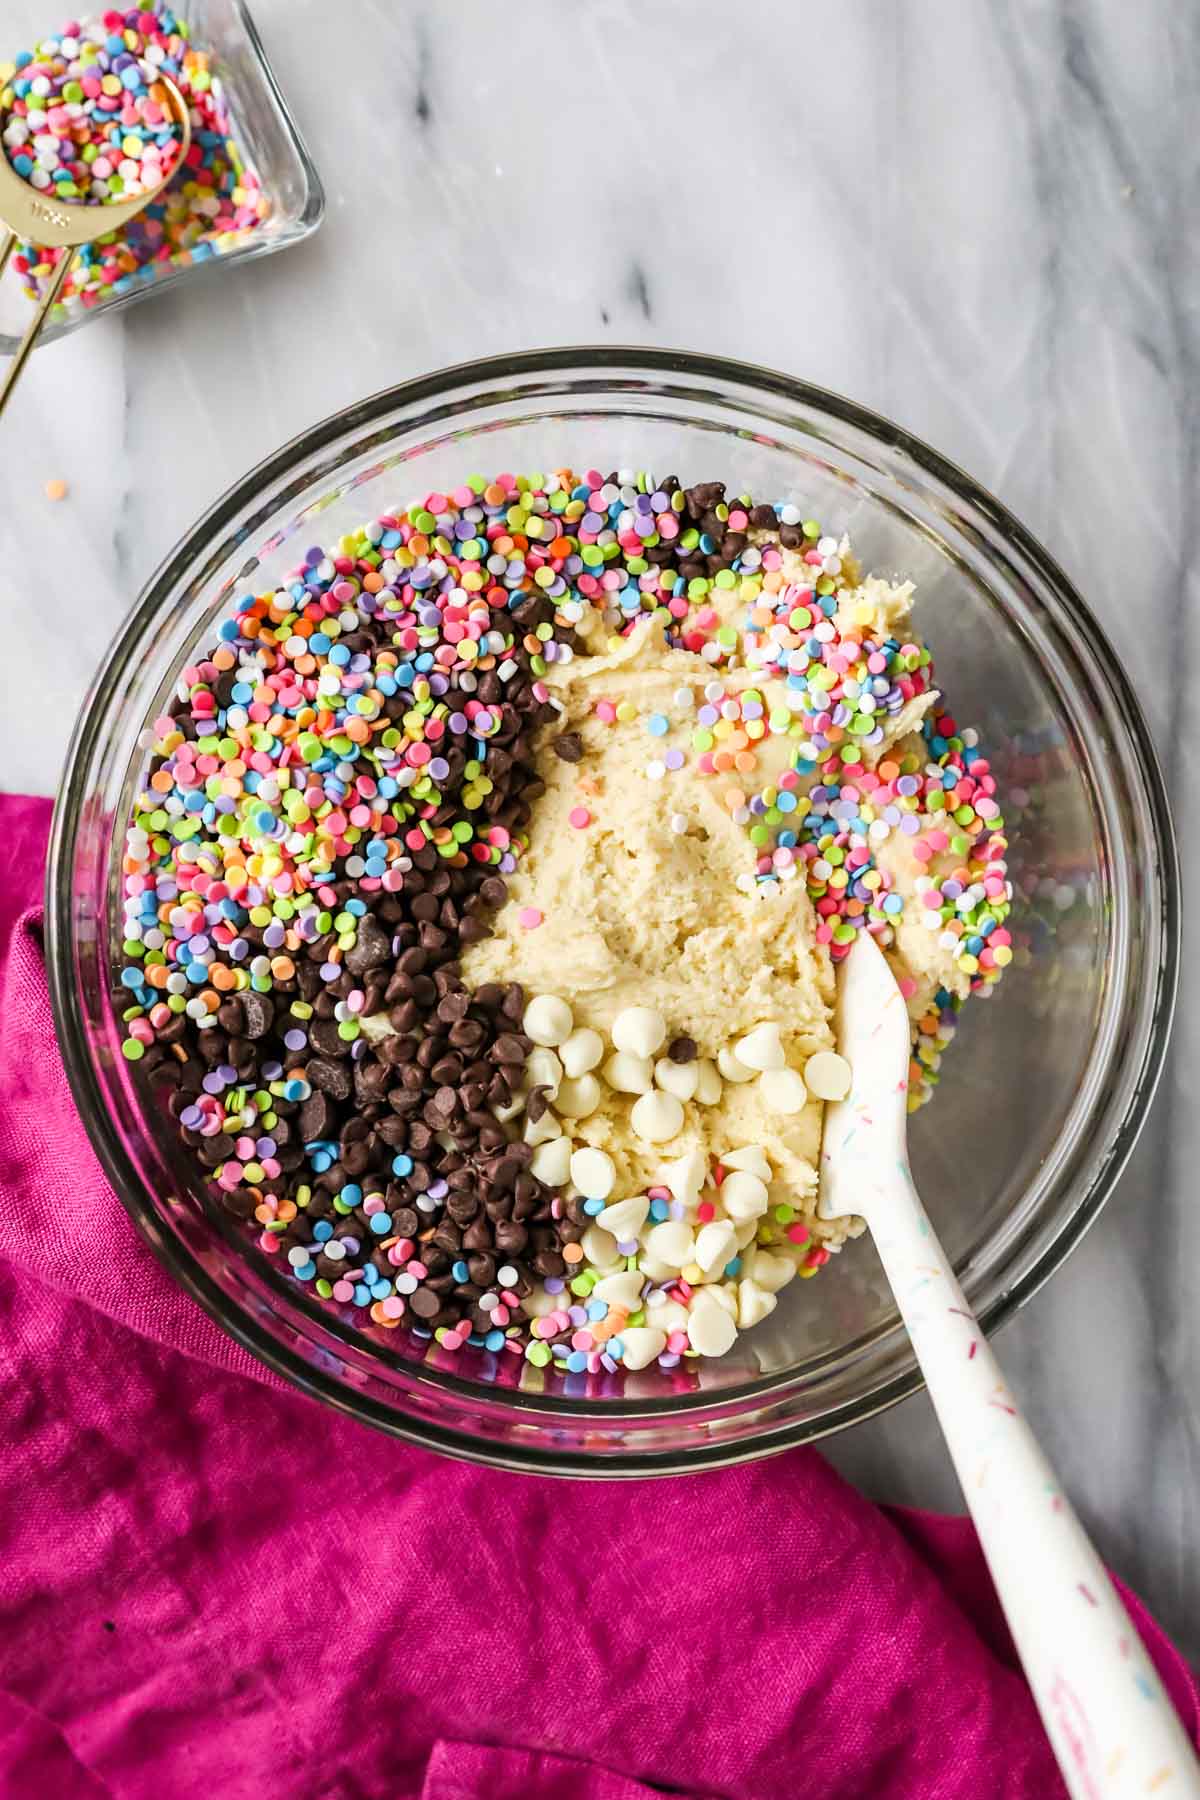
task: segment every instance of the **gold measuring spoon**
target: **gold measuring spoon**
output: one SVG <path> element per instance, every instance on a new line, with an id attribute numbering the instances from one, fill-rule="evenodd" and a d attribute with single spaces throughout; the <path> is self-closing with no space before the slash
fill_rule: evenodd
<path id="1" fill-rule="evenodd" d="M 190 145 L 191 129 L 188 105 L 174 81 L 157 71 L 154 80 L 165 90 L 180 138 L 179 151 L 167 175 L 154 187 L 126 201 L 88 205 L 65 204 L 33 187 L 14 170 L 0 149 L 0 279 L 18 241 L 28 241 L 49 249 L 73 250 L 120 229 L 157 198 L 175 176 Z M 73 257 L 63 255 L 48 281 L 23 339 L 0 380 L 0 412 L 1 416 L 49 313 L 62 291 Z"/>

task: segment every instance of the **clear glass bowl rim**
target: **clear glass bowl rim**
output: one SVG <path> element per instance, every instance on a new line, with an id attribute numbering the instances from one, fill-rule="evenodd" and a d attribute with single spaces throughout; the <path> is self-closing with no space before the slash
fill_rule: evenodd
<path id="1" fill-rule="evenodd" d="M 159 566 L 117 633 L 80 711 L 54 812 L 46 880 L 47 972 L 56 1032 L 72 1093 L 100 1162 L 123 1206 L 171 1277 L 244 1349 L 292 1386 L 394 1437 L 465 1460 L 516 1471 L 591 1478 L 635 1477 L 692 1472 L 754 1460 L 836 1432 L 886 1410 L 924 1385 L 915 1363 L 857 1399 L 845 1401 L 817 1420 L 789 1421 L 715 1447 L 595 1456 L 585 1451 L 512 1445 L 439 1424 L 420 1411 L 399 1416 L 373 1394 L 352 1390 L 278 1340 L 246 1309 L 239 1307 L 178 1240 L 157 1230 L 155 1212 L 110 1120 L 89 1051 L 75 965 L 72 864 L 87 788 L 86 776 L 102 746 L 107 706 L 126 659 L 151 627 L 176 585 L 193 575 L 236 517 L 268 495 L 274 508 L 288 500 L 287 478 L 341 439 L 353 439 L 400 410 L 462 396 L 461 410 L 505 398 L 504 384 L 518 378 L 633 381 L 674 376 L 820 413 L 902 457 L 1002 535 L 1043 581 L 1087 652 L 1133 744 L 1155 864 L 1149 875 L 1160 912 L 1161 961 L 1139 1064 L 1126 1078 L 1130 1096 L 1101 1166 L 1027 1270 L 979 1309 L 980 1325 L 989 1335 L 1010 1319 L 1048 1280 L 1099 1215 L 1137 1142 L 1162 1072 L 1174 1015 L 1179 965 L 1181 892 L 1177 845 L 1161 767 L 1138 700 L 1105 634 L 1078 591 L 1052 556 L 998 499 L 950 460 L 891 420 L 829 389 L 751 364 L 697 352 L 630 346 L 578 345 L 522 351 L 445 367 L 370 395 L 308 428 L 250 470 L 210 507 Z M 586 1403 L 561 1402 L 558 1422 L 598 1421 Z M 435 1373 L 437 1386 L 480 1394 L 477 1385 Z M 671 1401 L 639 1407 L 640 1412 L 670 1413 Z M 542 1419 L 553 1425 L 555 1404 L 542 1399 Z M 496 1389 L 492 1405 L 521 1399 Z"/>

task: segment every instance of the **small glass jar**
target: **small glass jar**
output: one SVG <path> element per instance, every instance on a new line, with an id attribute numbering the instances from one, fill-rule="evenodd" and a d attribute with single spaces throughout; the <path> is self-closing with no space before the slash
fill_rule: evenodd
<path id="1" fill-rule="evenodd" d="M 322 184 L 274 76 L 256 28 L 243 0 L 175 0 L 174 11 L 189 24 L 192 45 L 211 54 L 214 76 L 223 86 L 233 138 L 245 167 L 255 176 L 266 207 L 262 220 L 159 262 L 150 262 L 93 297 L 72 296 L 54 308 L 39 340 L 42 345 L 67 335 L 89 320 L 132 305 L 206 269 L 221 269 L 298 244 L 319 227 L 325 206 Z M 0 61 L 34 45 L 60 24 L 44 0 L 20 0 L 5 6 Z M 11 266 L 0 282 L 0 358 L 14 353 L 34 305 L 24 288 L 28 277 Z M 76 8 L 85 14 L 104 10 L 100 0 Z M 69 10 L 68 0 L 59 0 L 64 16 Z"/>

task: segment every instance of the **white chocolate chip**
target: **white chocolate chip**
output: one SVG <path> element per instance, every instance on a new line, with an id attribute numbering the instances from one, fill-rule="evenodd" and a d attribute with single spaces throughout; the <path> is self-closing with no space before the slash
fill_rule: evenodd
<path id="1" fill-rule="evenodd" d="M 551 1186 L 560 1187 L 566 1183 L 569 1176 L 572 1147 L 571 1139 L 564 1135 L 542 1143 L 536 1148 L 530 1164 L 531 1173 L 538 1179 Z"/>
<path id="2" fill-rule="evenodd" d="M 676 1273 L 694 1258 L 694 1240 L 692 1231 L 685 1221 L 677 1220 L 666 1220 L 652 1227 L 646 1236 L 645 1244 L 652 1258 L 665 1265 Z"/>
<path id="3" fill-rule="evenodd" d="M 682 1156 L 668 1164 L 662 1169 L 658 1178 L 659 1184 L 666 1186 L 675 1200 L 685 1206 L 695 1202 L 703 1188 L 708 1177 L 708 1159 L 699 1145 L 692 1145 Z"/>
<path id="4" fill-rule="evenodd" d="M 765 1107 L 770 1113 L 783 1116 L 793 1116 L 802 1112 L 810 1100 L 805 1080 L 796 1070 L 786 1068 L 766 1070 L 760 1077 L 758 1087 Z"/>
<path id="5" fill-rule="evenodd" d="M 563 1066 L 555 1052 L 547 1047 L 536 1047 L 530 1054 L 525 1067 L 524 1084 L 526 1091 L 540 1085 L 550 1090 L 549 1098 L 553 1099 L 557 1093 L 563 1077 Z"/>
<path id="6" fill-rule="evenodd" d="M 643 1369 L 663 1353 L 667 1340 L 666 1333 L 660 1328 L 649 1326 L 625 1328 L 620 1334 L 620 1340 L 623 1347 L 621 1366 L 632 1371 Z"/>
<path id="7" fill-rule="evenodd" d="M 506 1123 L 517 1117 L 524 1111 L 526 1104 L 526 1096 L 522 1094 L 515 1094 L 507 1105 L 494 1106 L 492 1110 L 499 1123 Z"/>
<path id="8" fill-rule="evenodd" d="M 639 1258 L 638 1265 L 645 1279 L 655 1284 L 665 1284 L 677 1279 L 680 1269 L 655 1257 L 644 1248 Z"/>
<path id="9" fill-rule="evenodd" d="M 766 1183 L 756 1175 L 745 1171 L 736 1171 L 726 1177 L 720 1189 L 720 1198 L 729 1217 L 738 1222 L 760 1217 L 768 1210 L 769 1198 Z"/>
<path id="10" fill-rule="evenodd" d="M 368 1015 L 360 1015 L 359 1024 L 361 1035 L 370 1043 L 374 1044 L 392 1035 L 397 1035 L 386 1012 L 381 1012 Z"/>
<path id="11" fill-rule="evenodd" d="M 848 1061 L 835 1052 L 821 1051 L 810 1057 L 805 1065 L 804 1078 L 810 1092 L 818 1099 L 834 1102 L 844 1099 L 849 1092 L 852 1084 L 852 1071 Z"/>
<path id="12" fill-rule="evenodd" d="M 786 1067 L 786 1057 L 781 1041 L 779 1024 L 773 1020 L 759 1025 L 737 1042 L 734 1051 L 737 1060 L 748 1068 L 760 1073 L 767 1070 L 780 1070 Z"/>
<path id="13" fill-rule="evenodd" d="M 608 1058 L 603 1067 L 604 1078 L 616 1091 L 638 1095 L 648 1093 L 653 1086 L 653 1066 L 649 1059 L 626 1052 L 617 1052 Z"/>
<path id="14" fill-rule="evenodd" d="M 717 1067 L 721 1076 L 727 1081 L 734 1083 L 750 1082 L 754 1077 L 755 1071 L 744 1065 L 729 1046 L 723 1046 L 717 1054 Z"/>
<path id="15" fill-rule="evenodd" d="M 558 1139 L 562 1132 L 561 1123 L 552 1111 L 548 1110 L 535 1122 L 527 1117 L 523 1132 L 523 1139 L 526 1144 L 536 1147 Z"/>
<path id="16" fill-rule="evenodd" d="M 646 1007 L 635 1006 L 620 1011 L 613 1022 L 610 1035 L 615 1048 L 645 1058 L 653 1057 L 665 1041 L 667 1029 L 665 1020 L 657 1010 Z"/>
<path id="17" fill-rule="evenodd" d="M 727 1220 L 712 1220 L 704 1225 L 696 1236 L 695 1261 L 705 1276 L 724 1268 L 735 1252 L 736 1236 L 734 1225 Z"/>
<path id="18" fill-rule="evenodd" d="M 576 1119 L 586 1118 L 596 1110 L 602 1098 L 602 1091 L 596 1077 L 589 1073 L 575 1080 L 562 1080 L 555 1102 L 556 1108 L 564 1117 Z"/>
<path id="19" fill-rule="evenodd" d="M 636 1239 L 649 1214 L 649 1199 L 643 1195 L 617 1201 L 605 1208 L 597 1217 L 597 1222 L 612 1234 L 617 1241 L 627 1243 Z"/>
<path id="20" fill-rule="evenodd" d="M 737 1326 L 727 1311 L 708 1290 L 703 1290 L 695 1299 L 690 1310 L 687 1330 L 692 1347 L 706 1357 L 724 1355 L 733 1345 L 737 1337 Z"/>
<path id="21" fill-rule="evenodd" d="M 544 1287 L 539 1284 L 522 1302 L 522 1308 L 529 1317 L 542 1317 L 555 1310 L 558 1304 L 558 1297 L 547 1293 Z"/>
<path id="22" fill-rule="evenodd" d="M 773 1294 L 793 1280 L 797 1272 L 797 1263 L 791 1258 L 774 1254 L 761 1247 L 749 1253 L 745 1267 L 746 1277 L 753 1280 L 760 1288 Z"/>
<path id="23" fill-rule="evenodd" d="M 698 1078 L 695 1100 L 702 1105 L 709 1106 L 719 1103 L 724 1088 L 716 1066 L 709 1058 L 700 1058 L 696 1063 Z"/>
<path id="24" fill-rule="evenodd" d="M 684 1102 L 691 1100 L 695 1096 L 699 1083 L 699 1070 L 695 1061 L 684 1064 L 675 1063 L 668 1056 L 659 1059 L 654 1066 L 654 1078 L 658 1087 Z"/>
<path id="25" fill-rule="evenodd" d="M 523 1031 L 536 1044 L 553 1048 L 562 1042 L 571 1034 L 574 1016 L 567 1002 L 555 995 L 540 995 L 533 998 L 526 1007 L 522 1024 Z"/>
<path id="26" fill-rule="evenodd" d="M 615 1240 L 609 1233 L 597 1225 L 591 1224 L 582 1236 L 581 1244 L 586 1260 L 592 1267 L 599 1269 L 613 1269 L 621 1260 Z"/>
<path id="27" fill-rule="evenodd" d="M 764 1150 L 759 1145 L 750 1145 L 722 1154 L 719 1160 L 726 1169 L 745 1171 L 755 1175 L 765 1182 L 769 1182 L 772 1177 L 772 1170 Z"/>
<path id="28" fill-rule="evenodd" d="M 559 1048 L 563 1068 L 568 1077 L 575 1079 L 593 1070 L 601 1063 L 604 1053 L 604 1043 L 599 1033 L 587 1027 L 574 1030 Z"/>
<path id="29" fill-rule="evenodd" d="M 639 1270 L 629 1270 L 607 1276 L 598 1281 L 592 1291 L 592 1297 L 605 1301 L 610 1307 L 619 1306 L 629 1312 L 635 1311 L 639 1308 L 644 1278 Z"/>
<path id="30" fill-rule="evenodd" d="M 758 1219 L 756 1217 L 746 1221 L 738 1223 L 736 1229 L 736 1242 L 739 1253 L 753 1243 L 757 1235 L 758 1227 Z"/>
<path id="31" fill-rule="evenodd" d="M 634 1133 L 646 1142 L 656 1143 L 668 1141 L 678 1135 L 684 1123 L 684 1114 L 681 1102 L 671 1094 L 658 1091 L 644 1094 L 635 1102 L 631 1111 L 631 1123 Z"/>
<path id="32" fill-rule="evenodd" d="M 745 1278 L 738 1284 L 738 1305 L 737 1320 L 740 1330 L 748 1329 L 759 1323 L 775 1309 L 777 1302 L 775 1294 L 765 1289 L 752 1279 Z"/>
<path id="33" fill-rule="evenodd" d="M 611 1158 L 602 1150 L 585 1146 L 573 1152 L 570 1161 L 570 1179 L 585 1198 L 592 1200 L 607 1200 L 613 1189 L 616 1179 L 616 1168 Z"/>
<path id="34" fill-rule="evenodd" d="M 677 1330 L 686 1330 L 688 1319 L 687 1309 L 682 1303 L 671 1300 L 664 1300 L 660 1304 L 647 1307 L 647 1316 L 651 1323 L 668 1333 Z"/>
<path id="35" fill-rule="evenodd" d="M 705 1294 L 717 1302 L 729 1315 L 736 1323 L 737 1307 L 737 1299 L 736 1286 L 733 1281 L 726 1281 L 719 1285 L 711 1285 L 705 1288 Z"/>

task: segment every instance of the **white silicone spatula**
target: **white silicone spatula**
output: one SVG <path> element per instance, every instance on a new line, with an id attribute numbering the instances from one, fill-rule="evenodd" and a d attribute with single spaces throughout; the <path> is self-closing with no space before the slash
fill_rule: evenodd
<path id="1" fill-rule="evenodd" d="M 1026 1674 L 1069 1791 L 1078 1800 L 1196 1800 L 1200 1795 L 1200 1772 L 1192 1748 L 1102 1564 L 1005 1382 L 913 1186 L 906 1150 L 906 1100 L 911 1028 L 905 1003 L 879 946 L 863 931 L 838 972 L 837 1047 L 852 1067 L 853 1081 L 848 1098 L 826 1108 L 820 1174 L 820 1210 L 826 1218 L 855 1213 L 866 1220 L 921 1368 Z"/>

